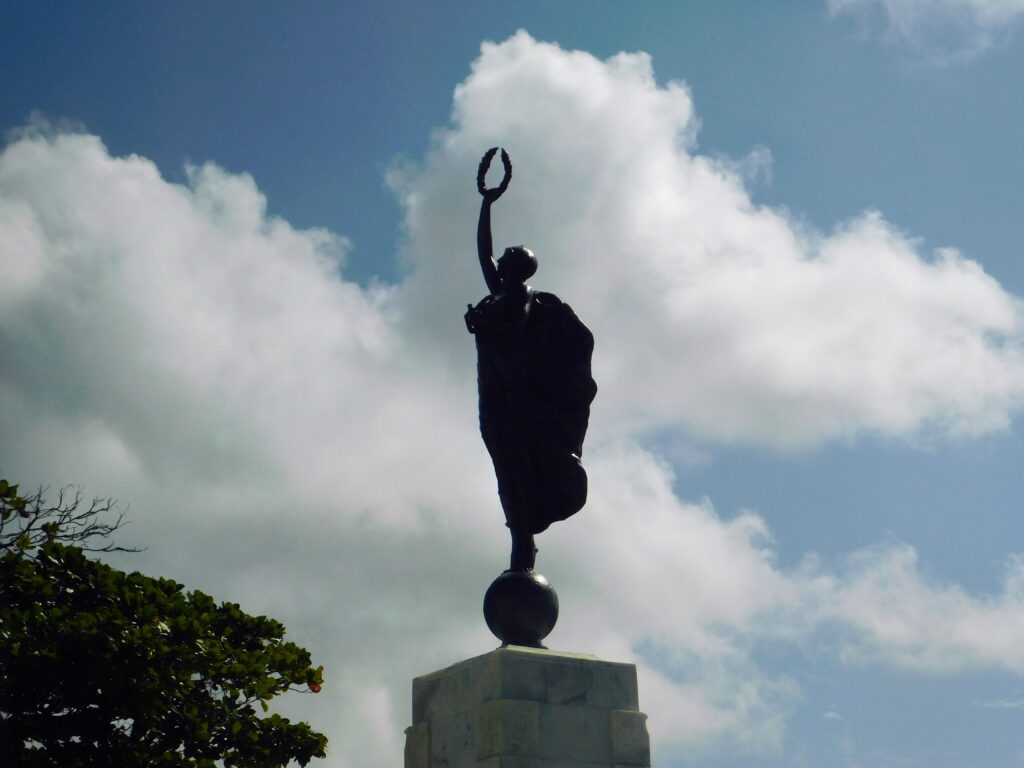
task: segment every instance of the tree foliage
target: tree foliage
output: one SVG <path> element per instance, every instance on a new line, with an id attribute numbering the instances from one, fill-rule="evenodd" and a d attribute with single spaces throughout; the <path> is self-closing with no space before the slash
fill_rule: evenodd
<path id="1" fill-rule="evenodd" d="M 219 603 L 200 591 L 187 592 L 176 581 L 121 571 L 87 557 L 86 550 L 60 540 L 62 529 L 52 514 L 36 520 L 44 538 L 21 535 L 6 540 L 0 548 L 0 746 L 0 765 L 73 768 L 78 766 L 259 767 L 284 766 L 294 759 L 301 765 L 325 754 L 326 739 L 305 723 L 293 723 L 277 714 L 266 715 L 269 700 L 287 690 L 320 690 L 322 667 L 313 668 L 308 651 L 283 640 L 285 627 L 271 618 L 246 615 L 237 604 Z M 17 487 L 0 481 L 0 515 L 8 508 L 19 516 L 34 503 L 18 497 Z"/>

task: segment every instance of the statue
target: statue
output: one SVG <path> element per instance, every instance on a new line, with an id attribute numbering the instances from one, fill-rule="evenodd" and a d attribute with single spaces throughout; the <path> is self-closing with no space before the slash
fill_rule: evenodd
<path id="1" fill-rule="evenodd" d="M 536 291 L 525 283 L 537 269 L 537 258 L 524 246 L 510 247 L 494 262 L 490 220 L 490 207 L 505 192 L 511 179 L 511 163 L 507 152 L 501 151 L 505 174 L 499 187 L 487 189 L 484 177 L 498 148 L 487 151 L 479 166 L 477 182 L 482 201 L 477 234 L 478 255 L 489 295 L 467 311 L 465 319 L 468 330 L 475 335 L 478 357 L 479 414 L 481 434 L 493 462 L 501 504 L 512 539 L 509 573 L 532 572 L 535 564 L 535 535 L 582 509 L 587 497 L 587 475 L 581 463 L 582 446 L 588 423 L 590 404 L 598 390 L 591 376 L 593 336 L 568 305 L 553 294 Z"/>

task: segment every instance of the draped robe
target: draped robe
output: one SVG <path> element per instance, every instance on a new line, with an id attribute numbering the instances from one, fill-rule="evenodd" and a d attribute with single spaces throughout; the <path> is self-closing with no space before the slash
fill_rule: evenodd
<path id="1" fill-rule="evenodd" d="M 507 526 L 537 534 L 556 521 L 566 519 L 584 507 L 587 495 L 587 476 L 581 462 L 582 447 L 589 420 L 590 405 L 598 389 L 590 373 L 594 337 L 569 306 L 552 293 L 532 292 L 526 322 L 522 327 L 510 321 L 502 299 L 488 296 L 466 313 L 467 328 L 475 335 L 478 357 L 479 417 L 482 436 L 492 460 Z"/>

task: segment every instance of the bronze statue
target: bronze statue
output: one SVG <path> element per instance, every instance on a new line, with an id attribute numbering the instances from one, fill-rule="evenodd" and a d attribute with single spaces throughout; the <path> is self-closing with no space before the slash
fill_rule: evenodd
<path id="1" fill-rule="evenodd" d="M 486 189 L 485 175 L 498 148 L 486 152 L 479 166 L 477 182 L 482 201 L 477 234 L 478 255 L 489 295 L 465 313 L 467 329 L 475 335 L 478 357 L 479 414 L 481 434 L 492 459 L 498 483 L 498 493 L 512 539 L 511 572 L 533 571 L 536 550 L 533 537 L 554 522 L 565 519 L 582 509 L 587 497 L 587 477 L 581 462 L 582 446 L 588 424 L 590 405 L 598 389 L 591 375 L 593 336 L 568 305 L 553 294 L 535 291 L 525 282 L 537 271 L 537 257 L 524 246 L 510 247 L 494 262 L 490 220 L 490 207 L 505 192 L 512 177 L 509 154 L 501 152 L 505 173 L 500 187 Z"/>

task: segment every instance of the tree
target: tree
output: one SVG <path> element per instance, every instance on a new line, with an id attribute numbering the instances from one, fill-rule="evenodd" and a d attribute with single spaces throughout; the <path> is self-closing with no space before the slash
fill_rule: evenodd
<path id="1" fill-rule="evenodd" d="M 26 549 L 32 549 L 51 539 L 78 545 L 85 551 L 100 552 L 125 552 L 140 551 L 136 548 L 116 545 L 110 540 L 112 534 L 127 523 L 124 513 L 118 510 L 116 502 L 109 498 L 94 498 L 87 507 L 83 506 L 82 490 L 68 486 L 60 489 L 56 503 L 47 503 L 44 488 L 27 497 L 20 496 L 18 485 L 11 485 L 9 481 L 0 479 L 0 553 L 20 546 Z M 115 515 L 111 523 L 104 517 L 109 513 Z M 104 540 L 100 545 L 94 542 L 97 537 Z"/>
<path id="2" fill-rule="evenodd" d="M 90 766 L 231 767 L 268 768 L 325 756 L 326 738 L 305 723 L 293 723 L 277 714 L 257 715 L 256 705 L 266 714 L 269 700 L 286 690 L 320 690 L 323 667 L 312 667 L 309 652 L 284 639 L 285 627 L 271 618 L 246 615 L 237 604 L 219 603 L 200 591 L 185 592 L 181 583 L 122 571 L 87 557 L 86 548 L 65 542 L 90 543 L 63 526 L 60 510 L 36 517 L 32 509 L 65 509 L 80 502 L 80 493 L 47 508 L 40 493 L 26 500 L 19 496 L 17 487 L 0 480 L 0 519 L 22 521 L 19 534 L 0 538 L 0 765 L 73 768 Z M 121 523 L 120 519 L 92 534 L 107 538 Z"/>

